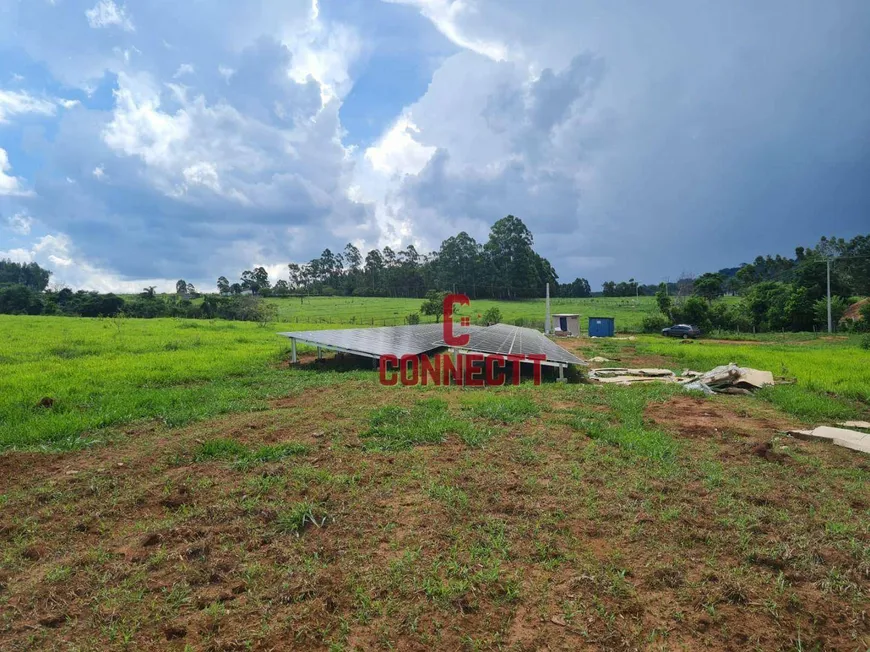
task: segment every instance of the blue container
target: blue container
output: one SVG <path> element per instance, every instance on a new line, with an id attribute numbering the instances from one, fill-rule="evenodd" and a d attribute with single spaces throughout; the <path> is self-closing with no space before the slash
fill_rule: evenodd
<path id="1" fill-rule="evenodd" d="M 614 318 L 606 317 L 589 317 L 588 335 L 591 337 L 612 337 L 615 333 L 615 322 Z"/>

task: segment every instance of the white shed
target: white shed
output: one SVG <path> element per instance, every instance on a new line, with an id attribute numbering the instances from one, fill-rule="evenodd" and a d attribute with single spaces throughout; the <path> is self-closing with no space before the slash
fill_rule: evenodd
<path id="1" fill-rule="evenodd" d="M 551 323 L 553 332 L 555 336 L 563 336 L 578 337 L 580 334 L 580 314 L 565 314 L 553 314 Z"/>

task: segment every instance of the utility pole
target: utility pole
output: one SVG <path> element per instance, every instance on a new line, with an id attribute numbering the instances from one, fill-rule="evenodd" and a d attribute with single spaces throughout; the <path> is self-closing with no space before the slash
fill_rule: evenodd
<path id="1" fill-rule="evenodd" d="M 544 331 L 545 335 L 549 335 L 550 331 L 551 314 L 550 313 L 550 302 L 549 283 L 546 283 L 546 305 L 545 322 L 545 326 Z"/>
<path id="2" fill-rule="evenodd" d="M 827 268 L 827 312 L 828 334 L 832 333 L 832 320 L 831 297 L 831 286 L 830 279 L 831 263 L 831 259 L 829 256 L 826 260 Z"/>

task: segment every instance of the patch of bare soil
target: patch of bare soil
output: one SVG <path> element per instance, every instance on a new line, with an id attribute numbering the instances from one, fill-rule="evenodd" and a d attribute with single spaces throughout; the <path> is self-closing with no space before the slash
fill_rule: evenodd
<path id="1" fill-rule="evenodd" d="M 684 437 L 713 438 L 726 436 L 749 437 L 769 437 L 795 426 L 793 422 L 779 416 L 767 416 L 751 415 L 745 412 L 746 397 L 718 397 L 715 401 L 687 395 L 674 397 L 664 403 L 655 403 L 648 406 L 646 416 L 654 422 Z"/>
<path id="2" fill-rule="evenodd" d="M 705 400 L 683 396 L 647 406 L 646 419 L 677 435 L 680 453 L 668 466 L 596 440 L 560 421 L 560 411 L 583 405 L 584 388 L 544 386 L 534 398 L 547 412 L 524 423 L 481 422 L 491 435 L 480 447 L 470 447 L 451 434 L 444 442 L 391 453 L 366 452 L 362 438 L 372 407 L 418 401 L 421 392 L 350 382 L 276 400 L 271 410 L 232 416 L 173 431 L 143 427 L 109 446 L 59 455 L 9 453 L 0 457 L 0 650 L 72 648 L 159 650 L 482 649 L 807 649 L 854 650 L 870 646 L 866 601 L 868 578 L 859 511 L 870 505 L 869 474 L 849 451 L 788 440 L 788 452 L 774 437 L 788 422 L 772 410 L 745 411 L 739 397 Z M 232 438 L 250 447 L 285 442 L 305 442 L 308 452 L 271 462 L 240 467 L 232 459 L 196 461 L 203 440 Z M 468 391 L 451 387 L 436 394 L 455 407 Z"/>
<path id="3" fill-rule="evenodd" d="M 664 356 L 652 354 L 638 354 L 636 344 L 620 342 L 619 348 L 614 352 L 602 351 L 601 346 L 598 342 L 584 338 L 570 338 L 556 342 L 583 359 L 587 359 L 598 356 L 608 358 L 612 362 L 602 363 L 594 363 L 593 367 L 618 366 L 636 368 L 671 368 L 672 361 Z"/>
<path id="4" fill-rule="evenodd" d="M 845 313 L 843 317 L 850 319 L 854 321 L 861 319 L 861 312 L 862 308 L 870 302 L 870 298 L 865 298 L 849 306 Z"/>

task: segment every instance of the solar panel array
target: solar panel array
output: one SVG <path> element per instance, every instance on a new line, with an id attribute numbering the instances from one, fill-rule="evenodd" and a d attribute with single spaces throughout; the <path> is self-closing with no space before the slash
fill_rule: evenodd
<path id="1" fill-rule="evenodd" d="M 465 350 L 504 355 L 512 354 L 519 355 L 545 355 L 547 361 L 571 364 L 585 364 L 583 361 L 553 342 L 537 330 L 504 324 L 496 324 L 488 327 L 478 328 L 470 332 L 470 339 L 467 345 L 460 347 Z"/>
<path id="2" fill-rule="evenodd" d="M 404 326 L 331 330 L 285 332 L 280 335 L 317 345 L 372 357 L 391 354 L 400 357 L 404 355 L 419 355 L 448 346 L 443 339 L 443 324 L 425 324 Z M 585 364 L 581 360 L 553 342 L 536 330 L 503 324 L 498 324 L 488 327 L 473 326 L 463 327 L 454 325 L 454 335 L 468 334 L 470 339 L 467 345 L 458 348 L 468 351 L 505 355 L 512 354 L 545 354 L 547 361 L 569 364 Z"/>
<path id="3" fill-rule="evenodd" d="M 309 343 L 326 347 L 335 347 L 351 352 L 374 357 L 390 354 L 400 357 L 404 355 L 419 355 L 443 347 L 442 334 L 442 324 L 426 324 L 420 325 L 368 328 L 287 332 L 281 335 Z"/>

